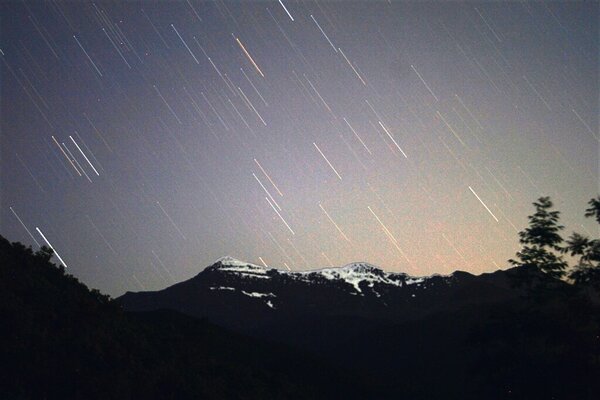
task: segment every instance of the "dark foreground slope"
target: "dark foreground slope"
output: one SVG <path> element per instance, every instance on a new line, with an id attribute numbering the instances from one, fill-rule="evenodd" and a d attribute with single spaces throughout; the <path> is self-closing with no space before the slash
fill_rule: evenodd
<path id="1" fill-rule="evenodd" d="M 0 399 L 195 399 L 346 398 L 351 397 L 366 398 L 374 389 L 367 390 L 354 375 L 340 368 L 332 368 L 287 347 L 238 335 L 200 319 L 196 319 L 171 311 L 139 313 L 124 313 L 115 302 L 82 284 L 49 262 L 50 254 L 42 252 L 35 253 L 17 243 L 10 243 L 0 235 Z"/>

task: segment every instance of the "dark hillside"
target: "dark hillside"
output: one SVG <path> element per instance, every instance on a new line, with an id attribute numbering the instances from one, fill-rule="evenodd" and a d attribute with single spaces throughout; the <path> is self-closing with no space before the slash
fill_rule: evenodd
<path id="1" fill-rule="evenodd" d="M 94 290 L 89 289 L 49 261 L 50 253 L 46 251 L 34 252 L 18 243 L 10 243 L 0 236 L 0 399 L 41 399 L 45 398 L 76 399 L 130 399 L 235 398 L 246 399 L 338 397 L 363 394 L 352 375 L 338 368 L 330 368 L 282 345 L 277 345 L 238 335 L 203 320 L 195 319 L 170 311 L 139 313 L 124 313 L 114 301 Z M 341 388 L 333 382 L 344 383 Z"/>

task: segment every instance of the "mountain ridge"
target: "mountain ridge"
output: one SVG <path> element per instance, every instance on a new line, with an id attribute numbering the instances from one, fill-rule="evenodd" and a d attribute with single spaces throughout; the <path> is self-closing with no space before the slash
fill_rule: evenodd
<path id="1" fill-rule="evenodd" d="M 460 308 L 466 304 L 483 303 L 507 300 L 518 296 L 518 291 L 510 287 L 509 279 L 510 269 L 476 275 L 463 271 L 456 271 L 448 275 L 437 274 L 417 277 L 400 272 L 388 272 L 370 263 L 356 262 L 339 267 L 297 271 L 289 271 L 248 263 L 229 256 L 220 258 L 189 279 L 157 291 L 128 292 L 117 299 L 127 311 L 145 311 L 161 309 L 172 309 L 194 317 L 207 318 L 218 324 L 252 334 L 254 330 L 275 319 L 297 315 L 326 316 L 348 316 L 395 321 L 419 318 L 438 311 Z"/>
<path id="2" fill-rule="evenodd" d="M 193 277 L 188 279 L 193 279 L 208 270 L 215 270 L 233 273 L 238 273 L 247 276 L 256 277 L 256 275 L 263 275 L 268 276 L 270 271 L 274 271 L 279 274 L 298 277 L 307 276 L 315 276 L 319 275 L 332 279 L 342 279 L 354 275 L 361 276 L 368 281 L 369 275 L 384 277 L 390 277 L 394 278 L 380 281 L 392 284 L 394 281 L 404 279 L 407 284 L 418 283 L 426 279 L 438 277 L 445 278 L 449 278 L 456 274 L 467 274 L 473 276 L 479 276 L 462 270 L 457 270 L 449 274 L 444 274 L 436 273 L 429 275 L 424 275 L 414 276 L 404 272 L 398 272 L 388 271 L 376 265 L 363 261 L 352 262 L 344 265 L 302 270 L 287 270 L 280 268 L 259 265 L 244 261 L 234 257 L 227 255 L 219 258 L 203 269 Z M 130 293 L 143 293 L 149 291 L 127 291 L 124 295 Z M 498 271 L 481 273 L 480 275 L 492 274 Z M 352 284 L 359 291 L 358 287 Z M 166 289 L 164 288 L 157 291 Z"/>
<path id="3" fill-rule="evenodd" d="M 228 255 L 219 258 L 205 268 L 210 268 L 219 265 L 226 267 L 230 266 L 233 267 L 239 267 L 248 266 L 260 269 L 269 270 L 273 269 L 281 272 L 302 273 L 309 273 L 327 270 L 355 270 L 359 269 L 368 270 L 377 270 L 387 274 L 409 274 L 402 272 L 398 272 L 388 271 L 377 265 L 364 261 L 358 261 L 352 262 L 339 266 L 322 267 L 313 269 L 297 270 L 293 270 L 274 267 L 266 266 L 260 266 L 260 265 L 244 261 Z M 442 276 L 446 274 L 434 273 L 434 274 L 423 276 L 414 276 L 417 277 Z"/>

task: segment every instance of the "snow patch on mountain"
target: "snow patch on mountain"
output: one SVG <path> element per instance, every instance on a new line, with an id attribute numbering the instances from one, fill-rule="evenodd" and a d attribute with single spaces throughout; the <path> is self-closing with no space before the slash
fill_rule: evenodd
<path id="1" fill-rule="evenodd" d="M 357 293 L 362 293 L 360 286 L 360 282 L 366 282 L 370 288 L 375 283 L 379 283 L 397 286 L 402 286 L 402 282 L 399 278 L 399 274 L 393 274 L 387 273 L 376 266 L 363 262 L 353 263 L 337 268 L 328 268 L 310 271 L 298 272 L 290 273 L 308 277 L 319 276 L 329 280 L 342 280 L 354 287 Z"/>
<path id="2" fill-rule="evenodd" d="M 213 263 L 213 266 L 217 266 L 220 271 L 239 273 L 248 276 L 259 278 L 269 278 L 266 275 L 269 269 L 255 264 L 244 262 L 229 256 L 224 257 L 220 258 Z"/>
<path id="3" fill-rule="evenodd" d="M 270 279 L 270 276 L 258 273 L 240 273 L 241 276 L 260 279 Z"/>
<path id="4" fill-rule="evenodd" d="M 210 287 L 210 290 L 226 290 L 235 291 L 235 288 L 231 287 L 226 287 L 221 286 L 217 287 Z"/>
<path id="5" fill-rule="evenodd" d="M 230 256 L 224 256 L 214 261 L 213 265 L 218 263 L 223 265 L 224 266 L 240 266 L 253 265 L 253 264 L 243 261 L 240 260 Z"/>
<path id="6" fill-rule="evenodd" d="M 416 284 L 419 285 L 425 281 L 425 279 L 430 278 L 434 276 L 441 276 L 439 275 L 431 275 L 433 276 L 421 277 L 407 277 L 405 280 L 405 284 L 408 285 Z"/>
<path id="7" fill-rule="evenodd" d="M 275 297 L 277 296 L 272 293 L 265 293 L 251 292 L 247 292 L 243 290 L 242 289 L 242 293 L 250 297 L 255 297 L 259 298 L 266 297 Z"/>

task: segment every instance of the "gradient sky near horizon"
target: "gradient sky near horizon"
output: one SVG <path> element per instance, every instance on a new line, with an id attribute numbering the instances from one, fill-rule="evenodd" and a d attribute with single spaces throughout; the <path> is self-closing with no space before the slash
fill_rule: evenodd
<path id="1" fill-rule="evenodd" d="M 599 192 L 598 90 L 599 2 L 462 2 L 342 1 L 201 2 L 189 0 L 175 2 L 107 2 L 13 1 L 1 3 L 1 85 L 0 233 L 12 241 L 21 241 L 36 248 L 48 240 L 72 273 L 88 285 L 116 296 L 128 290 L 155 290 L 189 278 L 223 255 L 283 269 L 303 270 L 366 260 L 387 270 L 419 275 L 465 270 L 476 274 L 505 267 L 519 247 L 517 232 L 525 226 L 532 202 L 541 195 L 551 195 L 569 232 L 598 235 L 598 227 L 582 216 L 588 200 Z"/>

